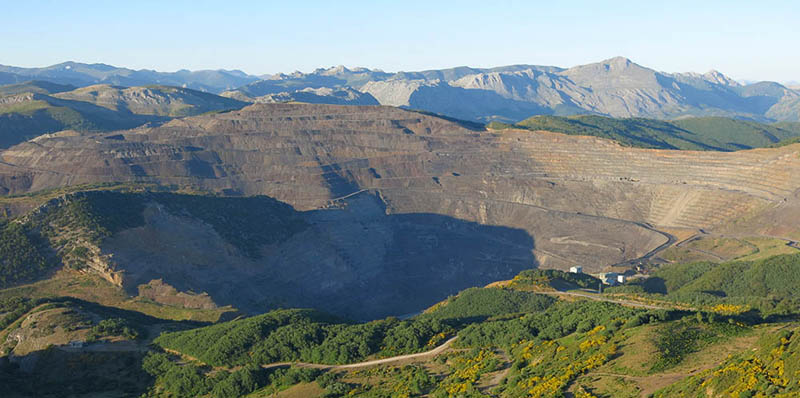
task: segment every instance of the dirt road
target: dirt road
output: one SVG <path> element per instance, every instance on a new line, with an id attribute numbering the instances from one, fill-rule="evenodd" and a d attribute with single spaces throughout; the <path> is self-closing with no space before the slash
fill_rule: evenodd
<path id="1" fill-rule="evenodd" d="M 439 346 L 429 351 L 419 353 L 396 356 L 387 358 L 379 359 L 344 365 L 338 365 L 318 364 L 298 362 L 285 362 L 266 364 L 261 365 L 262 368 L 270 368 L 291 366 L 322 369 L 349 369 L 366 367 L 402 361 L 412 359 L 418 359 L 436 356 L 448 348 L 457 338 L 457 336 L 449 339 Z"/>
<path id="2" fill-rule="evenodd" d="M 556 295 L 563 295 L 586 298 L 591 300 L 608 302 L 633 307 L 648 309 L 663 309 L 668 310 L 673 308 L 669 307 L 665 307 L 641 303 L 640 302 L 625 300 L 614 299 L 586 293 L 566 291 L 553 291 L 551 292 L 537 292 L 537 294 Z"/>

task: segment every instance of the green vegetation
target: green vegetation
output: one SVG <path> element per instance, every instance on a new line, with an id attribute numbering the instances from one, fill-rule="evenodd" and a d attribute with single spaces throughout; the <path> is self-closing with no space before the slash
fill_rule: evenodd
<path id="1" fill-rule="evenodd" d="M 42 229 L 43 234 L 53 237 L 56 232 L 53 228 L 67 228 L 72 231 L 83 230 L 88 240 L 96 244 L 122 230 L 143 225 L 144 221 L 142 214 L 145 204 L 142 200 L 140 195 L 109 191 L 92 191 L 73 194 L 69 196 L 60 204 L 49 209 L 41 216 L 34 219 L 33 224 Z M 71 250 L 77 250 L 76 255 L 83 258 L 87 253 L 85 248 L 76 247 Z"/>
<path id="2" fill-rule="evenodd" d="M 208 396 L 216 398 L 237 397 L 247 394 L 269 383 L 269 372 L 256 366 L 246 366 L 234 372 L 221 371 L 210 377 L 205 375 L 207 369 L 190 363 L 179 365 L 170 360 L 166 354 L 160 353 L 149 353 L 142 362 L 142 369 L 156 379 L 156 387 L 150 390 L 150 396 L 161 397 L 189 397 Z"/>
<path id="3" fill-rule="evenodd" d="M 524 289 L 529 287 L 536 289 L 551 289 L 564 290 L 582 288 L 597 288 L 601 281 L 593 276 L 582 273 L 573 273 L 556 270 L 550 270 L 532 269 L 520 272 L 511 282 L 510 286 L 516 289 Z"/>
<path id="4" fill-rule="evenodd" d="M 776 125 L 771 125 L 750 121 L 719 117 L 699 117 L 675 120 L 670 123 L 695 134 L 705 140 L 712 140 L 720 143 L 731 149 L 744 149 L 769 146 L 780 141 L 799 136 L 800 132 L 782 128 Z"/>
<path id="5" fill-rule="evenodd" d="M 166 120 L 162 117 L 131 114 L 127 112 L 118 112 L 85 102 L 60 99 L 42 94 L 34 94 L 32 97 L 11 103 L 0 105 L 0 148 L 6 148 L 44 134 L 65 130 L 88 131 L 107 131 L 132 128 L 146 123 Z"/>
<path id="6" fill-rule="evenodd" d="M 647 279 L 633 281 L 623 286 L 606 289 L 610 293 L 632 293 L 650 295 L 654 297 L 710 308 L 721 306 L 719 311 L 742 313 L 750 311 L 754 316 L 787 315 L 797 314 L 800 307 L 800 300 L 797 296 L 796 289 L 800 284 L 800 254 L 781 255 L 755 261 L 734 261 L 718 264 L 706 262 L 666 265 Z"/>
<path id="7" fill-rule="evenodd" d="M 719 117 L 690 118 L 671 121 L 637 118 L 620 119 L 593 115 L 558 116 L 538 115 L 512 125 L 494 122 L 487 126 L 494 129 L 517 128 L 532 130 L 543 130 L 572 135 L 595 136 L 614 140 L 625 146 L 647 148 L 693 150 L 716 150 L 729 151 L 774 145 L 778 142 L 800 136 L 800 130 L 781 125 L 768 125 L 755 122 Z"/>
<path id="8" fill-rule="evenodd" d="M 46 210 L 30 218 L 30 228 L 49 238 L 65 259 L 65 263 L 80 268 L 80 264 L 91 254 L 89 249 L 79 244 L 77 236 L 96 245 L 119 231 L 144 225 L 143 211 L 148 203 L 158 203 L 175 216 L 186 216 L 198 219 L 208 224 L 224 239 L 241 250 L 246 255 L 257 258 L 261 246 L 279 241 L 304 229 L 306 225 L 289 205 L 268 197 L 227 198 L 202 195 L 188 195 L 160 192 L 128 192 L 105 190 L 70 193 L 61 198 L 53 200 Z M 59 239 L 64 233 L 73 233 L 67 241 Z"/>
<path id="9" fill-rule="evenodd" d="M 34 80 L 26 82 L 1 86 L 0 87 L 0 96 L 6 96 L 26 93 L 49 94 L 73 90 L 77 87 L 70 85 L 64 85 L 46 81 L 40 81 Z"/>
<path id="10" fill-rule="evenodd" d="M 569 385 L 582 375 L 603 365 L 616 354 L 619 340 L 617 330 L 599 326 L 590 330 L 561 339 L 542 341 L 521 341 L 512 347 L 511 351 L 514 361 L 501 397 L 518 397 L 523 396 L 537 398 L 564 396 Z M 576 396 L 586 397 L 580 394 Z"/>
<path id="11" fill-rule="evenodd" d="M 129 129 L 149 123 L 163 122 L 175 117 L 191 116 L 211 112 L 225 111 L 242 108 L 246 103 L 240 101 L 186 88 L 158 86 L 123 88 L 105 85 L 77 88 L 46 82 L 34 81 L 0 87 L 0 96 L 6 96 L 0 103 L 0 149 L 9 147 L 44 134 L 67 130 L 93 132 Z"/>
<path id="12" fill-rule="evenodd" d="M 477 387 L 477 383 L 484 374 L 494 371 L 499 367 L 500 362 L 497 356 L 491 350 L 475 348 L 464 353 L 458 353 L 444 357 L 448 368 L 448 376 L 436 384 L 430 396 L 438 398 L 443 398 L 456 396 L 471 397 L 483 396 Z M 419 388 L 417 395 L 424 392 L 424 388 Z M 428 385 L 423 387 L 431 388 Z"/>
<path id="13" fill-rule="evenodd" d="M 160 346 L 192 356 L 207 364 L 215 366 L 234 366 L 250 363 L 261 364 L 296 361 L 339 364 L 359 361 L 373 355 L 388 356 L 414 352 L 431 348 L 442 341 L 451 331 L 450 327 L 434 319 L 422 319 L 415 321 L 402 321 L 392 318 L 360 324 L 345 323 L 331 316 L 312 310 L 277 310 L 266 314 L 192 330 L 161 335 L 154 342 Z"/>
<path id="14" fill-rule="evenodd" d="M 238 198 L 191 195 L 180 195 L 168 193 L 153 193 L 149 197 L 161 204 L 174 215 L 187 215 L 198 219 L 210 225 L 227 241 L 241 250 L 247 255 L 253 257 L 260 257 L 259 248 L 263 245 L 278 242 L 305 229 L 307 224 L 298 217 L 292 206 L 266 196 L 258 196 Z"/>
<path id="15" fill-rule="evenodd" d="M 422 318 L 431 318 L 444 321 L 454 321 L 459 324 L 482 321 L 488 318 L 509 314 L 535 312 L 544 310 L 555 302 L 554 298 L 529 292 L 498 288 L 471 288 L 449 298 L 446 302 L 436 306 L 434 310 L 424 314 Z"/>
<path id="16" fill-rule="evenodd" d="M 658 328 L 653 339 L 654 344 L 657 350 L 657 356 L 656 361 L 653 365 L 651 371 L 656 372 L 668 369 L 682 362 L 688 354 L 695 352 L 708 345 L 727 337 L 738 335 L 748 330 L 746 326 L 732 322 L 716 322 L 714 313 L 705 314 L 698 313 L 697 317 L 688 317 L 676 322 L 668 323 Z"/>
<path id="17" fill-rule="evenodd" d="M 140 370 L 151 378 L 145 396 L 162 397 L 294 396 L 294 386 L 317 382 L 312 389 L 299 389 L 324 397 L 388 398 L 393 397 L 479 397 L 488 393 L 500 397 L 554 397 L 569 394 L 584 398 L 607 395 L 610 387 L 596 381 L 595 374 L 613 377 L 657 378 L 670 372 L 683 372 L 698 355 L 706 355 L 703 366 L 722 366 L 712 371 L 699 371 L 694 377 L 705 377 L 697 383 L 680 382 L 669 388 L 689 391 L 704 382 L 719 391 L 743 386 L 732 380 L 733 365 L 770 375 L 764 353 L 777 352 L 772 340 L 763 343 L 764 349 L 751 352 L 752 342 L 740 347 L 741 354 L 729 357 L 719 348 L 732 341 L 754 341 L 760 326 L 749 326 L 740 322 L 748 318 L 745 306 L 715 300 L 700 312 L 637 309 L 607 302 L 586 300 L 562 301 L 529 290 L 556 285 L 577 287 L 594 285 L 594 277 L 555 271 L 529 270 L 522 273 L 505 287 L 470 288 L 411 320 L 389 318 L 363 323 L 351 323 L 314 310 L 290 309 L 206 326 L 163 333 L 154 340 L 155 351 L 141 359 Z M 717 269 L 728 264 L 696 263 L 662 268 L 652 278 L 663 291 L 682 291 L 700 283 L 717 283 L 720 288 L 752 294 L 770 294 L 753 287 L 749 293 L 730 275 L 745 271 L 740 268 L 723 272 Z M 97 314 L 102 320 L 85 326 L 95 338 L 117 336 L 129 339 L 139 338 L 151 319 L 138 319 L 131 314 L 76 301 L 64 302 L 71 307 Z M 453 348 L 413 364 L 400 363 L 347 371 L 343 369 L 320 370 L 286 365 L 264 368 L 259 365 L 298 362 L 341 364 L 430 350 L 458 332 Z M 792 274 L 793 256 L 782 256 L 759 262 Z M 33 302 L 24 300 L 0 301 L 0 311 L 28 312 Z M 760 391 L 791 391 L 787 385 L 768 380 L 751 388 L 753 393 Z M 638 396 L 644 385 L 624 380 L 629 382 L 630 396 Z M 784 359 L 784 369 L 800 370 L 794 359 Z M 773 294 L 783 294 L 787 291 L 769 281 Z M 638 372 L 629 367 L 631 361 L 643 364 Z M 791 345 L 791 335 L 785 335 L 784 351 Z M 754 367 L 752 357 L 760 358 L 762 367 Z M 17 375 L 0 370 L 0 377 Z M 779 361 L 768 364 L 777 370 Z M 787 287 L 798 282 L 786 280 Z M 728 281 L 720 285 L 717 277 Z"/>
<path id="18" fill-rule="evenodd" d="M 45 246 L 39 236 L 24 225 L 14 222 L 6 222 L 0 221 L 0 288 L 4 288 L 24 281 L 28 281 L 41 276 L 54 264 L 46 258 Z"/>
<path id="19" fill-rule="evenodd" d="M 663 310 L 644 310 L 621 306 L 616 304 L 594 301 L 578 301 L 574 302 L 558 302 L 540 313 L 531 313 L 515 319 L 484 322 L 468 326 L 459 333 L 458 345 L 472 347 L 497 346 L 507 348 L 523 340 L 551 340 L 563 337 L 575 332 L 586 332 L 598 326 L 617 328 L 621 326 L 632 327 L 651 322 L 663 321 L 669 319 L 675 315 Z"/>
<path id="20" fill-rule="evenodd" d="M 702 398 L 710 396 L 729 397 L 797 397 L 800 392 L 800 330 L 796 327 L 784 329 L 777 333 L 767 335 L 759 341 L 756 349 L 744 351 L 725 360 L 722 364 L 689 377 L 654 393 L 655 398 L 680 397 Z"/>
<path id="21" fill-rule="evenodd" d="M 800 137 L 793 137 L 795 138 L 791 138 L 783 140 L 770 146 L 771 147 L 781 147 L 794 144 L 800 143 Z"/>
<path id="22" fill-rule="evenodd" d="M 135 326 L 130 323 L 127 319 L 117 317 L 102 320 L 92 327 L 90 337 L 91 340 L 95 340 L 107 336 L 121 336 L 132 340 L 139 337 L 140 333 Z"/>
<path id="23" fill-rule="evenodd" d="M 10 325 L 36 306 L 42 303 L 42 300 L 36 300 L 23 297 L 10 297 L 8 298 L 0 298 L 0 313 L 2 316 L 0 319 L 0 331 L 4 330 Z"/>
<path id="24" fill-rule="evenodd" d="M 246 103 L 235 99 L 223 97 L 210 93 L 179 87 L 160 85 L 151 85 L 135 87 L 121 87 L 101 84 L 79 88 L 69 91 L 61 92 L 52 96 L 64 100 L 69 100 L 79 103 L 91 104 L 124 114 L 148 115 L 166 117 L 179 117 L 199 115 L 204 113 L 228 111 L 242 108 Z"/>
<path id="25" fill-rule="evenodd" d="M 782 130 L 791 131 L 799 135 L 800 135 L 800 122 L 777 122 L 771 125 L 773 126 L 782 129 Z"/>

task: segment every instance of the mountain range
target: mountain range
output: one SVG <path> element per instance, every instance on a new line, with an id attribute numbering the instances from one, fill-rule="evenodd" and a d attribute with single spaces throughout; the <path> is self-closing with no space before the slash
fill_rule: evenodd
<path id="1" fill-rule="evenodd" d="M 91 64 L 72 62 L 65 62 L 51 66 L 38 68 L 28 68 L 0 65 L 0 84 L 7 84 L 20 83 L 32 80 L 43 80 L 63 84 L 67 84 L 81 87 L 96 84 L 106 84 L 118 86 L 167 85 L 183 87 L 212 92 L 217 92 L 238 87 L 257 80 L 259 78 L 237 70 L 202 70 L 198 71 L 180 70 L 176 72 L 159 72 L 152 70 L 136 70 L 97 63 Z"/>
<path id="2" fill-rule="evenodd" d="M 43 68 L 21 68 L 0 66 L 0 84 L 17 83 L 33 79 L 78 86 L 105 84 L 124 86 L 171 85 L 202 90 L 244 100 L 265 97 L 261 102 L 281 102 L 292 101 L 337 104 L 380 104 L 423 110 L 466 120 L 515 122 L 538 114 L 551 115 L 593 114 L 615 117 L 638 117 L 673 119 L 691 116 L 724 116 L 766 122 L 800 120 L 800 91 L 774 82 L 759 82 L 744 85 L 717 71 L 703 73 L 664 73 L 640 65 L 624 57 L 616 57 L 600 62 L 568 68 L 551 66 L 517 65 L 489 68 L 458 67 L 449 69 L 391 73 L 364 68 L 333 67 L 306 73 L 279 74 L 257 77 L 237 70 L 158 72 L 114 67 L 102 64 L 82 64 L 70 62 Z"/>

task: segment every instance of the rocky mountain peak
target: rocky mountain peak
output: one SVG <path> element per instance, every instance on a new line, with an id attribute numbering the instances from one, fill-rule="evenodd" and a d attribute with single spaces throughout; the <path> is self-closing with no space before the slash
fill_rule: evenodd
<path id="1" fill-rule="evenodd" d="M 703 78 L 709 81 L 714 83 L 732 86 L 741 86 L 741 84 L 729 77 L 716 70 L 713 69 L 702 75 Z"/>
<path id="2" fill-rule="evenodd" d="M 615 68 L 626 68 L 632 65 L 636 64 L 626 57 L 618 56 L 603 61 L 600 63 L 603 64 L 608 65 Z"/>
<path id="3" fill-rule="evenodd" d="M 320 74 L 328 76 L 333 76 L 351 72 L 351 70 L 350 70 L 343 65 L 339 65 L 339 66 L 329 68 L 325 70 Z"/>

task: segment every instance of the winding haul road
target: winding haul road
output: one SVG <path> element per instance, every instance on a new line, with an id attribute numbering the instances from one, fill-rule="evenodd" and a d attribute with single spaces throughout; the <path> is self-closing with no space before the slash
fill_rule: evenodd
<path id="1" fill-rule="evenodd" d="M 568 296 L 579 297 L 597 301 L 608 302 L 625 306 L 649 309 L 662 309 L 667 310 L 675 308 L 654 305 L 633 301 L 609 298 L 591 294 L 569 291 L 552 291 L 548 292 L 535 292 L 538 294 L 561 296 Z"/>
<path id="2" fill-rule="evenodd" d="M 434 349 L 424 352 L 397 356 L 386 358 L 367 361 L 350 364 L 340 365 L 319 364 L 298 362 L 285 362 L 266 364 L 260 366 L 265 369 L 279 367 L 295 366 L 300 367 L 322 369 L 329 369 L 333 370 L 340 369 L 349 369 L 366 367 L 396 362 L 405 360 L 431 357 L 439 354 L 448 348 L 459 336 L 456 336 L 449 339 Z"/>

